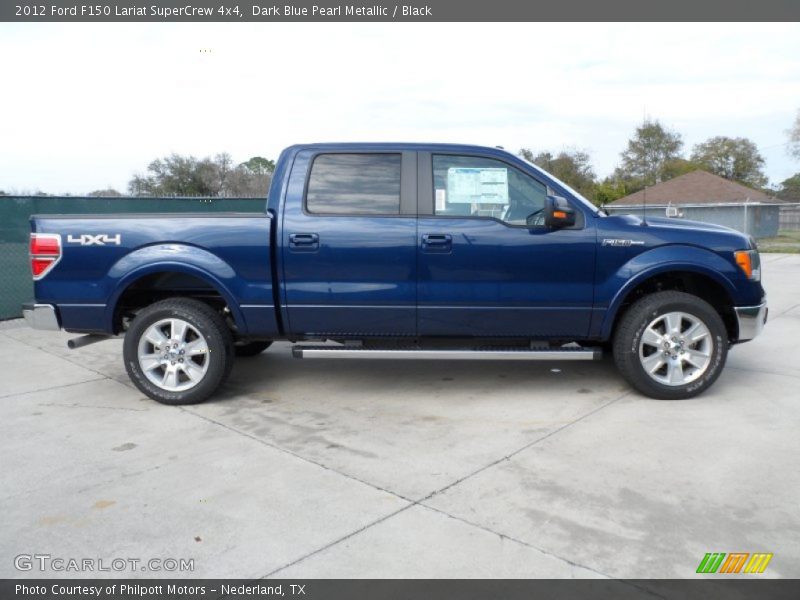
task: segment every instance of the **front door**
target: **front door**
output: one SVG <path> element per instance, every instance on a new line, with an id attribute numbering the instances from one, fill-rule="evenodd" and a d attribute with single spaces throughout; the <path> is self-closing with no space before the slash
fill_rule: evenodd
<path id="1" fill-rule="evenodd" d="M 368 152 L 332 153 L 305 151 L 298 155 L 293 166 L 283 210 L 282 244 L 283 290 L 289 331 L 296 335 L 314 337 L 414 336 L 416 332 L 416 226 L 415 152 Z"/>
<path id="2" fill-rule="evenodd" d="M 543 225 L 543 212 L 549 188 L 530 174 L 504 161 L 477 155 L 419 154 L 419 182 L 420 213 L 418 225 L 418 332 L 420 336 L 555 338 L 576 339 L 587 335 L 591 316 L 596 242 L 592 220 L 577 207 L 578 223 L 570 229 L 549 229 Z"/>

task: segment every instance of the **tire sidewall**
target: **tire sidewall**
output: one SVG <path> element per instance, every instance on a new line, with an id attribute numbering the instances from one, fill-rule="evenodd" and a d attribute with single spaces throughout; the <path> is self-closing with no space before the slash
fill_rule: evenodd
<path id="1" fill-rule="evenodd" d="M 224 336 L 215 322 L 209 316 L 189 305 L 177 303 L 171 305 L 159 303 L 142 310 L 132 323 L 124 338 L 123 353 L 126 369 L 130 378 L 139 390 L 159 402 L 172 405 L 190 404 L 203 401 L 217 388 L 226 374 L 226 368 L 229 358 Z M 177 392 L 165 390 L 152 383 L 146 376 L 139 365 L 138 350 L 140 340 L 150 326 L 159 320 L 177 318 L 188 322 L 205 338 L 209 351 L 208 356 L 209 366 L 201 381 L 190 389 Z"/>
<path id="2" fill-rule="evenodd" d="M 634 387 L 649 396 L 661 399 L 686 399 L 696 396 L 713 384 L 722 371 L 726 360 L 728 347 L 728 337 L 723 321 L 715 310 L 704 300 L 685 294 L 680 294 L 688 298 L 659 302 L 654 298 L 649 302 L 645 302 L 633 316 L 637 324 L 625 345 L 623 360 L 628 363 L 626 366 L 632 377 Z M 653 320 L 669 312 L 684 312 L 701 320 L 709 330 L 713 339 L 713 347 L 711 361 L 704 373 L 697 379 L 687 384 L 679 386 L 670 386 L 659 383 L 649 376 L 642 365 L 639 356 L 639 347 L 644 331 Z"/>

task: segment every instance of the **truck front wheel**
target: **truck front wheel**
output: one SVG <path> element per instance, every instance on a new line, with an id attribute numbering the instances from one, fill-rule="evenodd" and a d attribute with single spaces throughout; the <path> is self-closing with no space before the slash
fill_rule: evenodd
<path id="1" fill-rule="evenodd" d="M 187 298 L 174 298 L 157 302 L 141 310 L 132 322 L 124 338 L 123 352 L 127 373 L 138 389 L 151 398 L 163 404 L 174 405 L 194 404 L 204 401 L 215 391 L 228 375 L 233 361 L 233 337 L 222 316 L 211 307 L 198 300 Z"/>
<path id="2" fill-rule="evenodd" d="M 687 399 L 700 394 L 714 383 L 724 366 L 729 344 L 726 328 L 720 316 L 712 306 L 700 298 L 683 292 L 665 291 L 645 296 L 632 305 L 620 320 L 614 336 L 613 351 L 616 364 L 623 377 L 638 391 L 650 397 L 660 399 Z"/>

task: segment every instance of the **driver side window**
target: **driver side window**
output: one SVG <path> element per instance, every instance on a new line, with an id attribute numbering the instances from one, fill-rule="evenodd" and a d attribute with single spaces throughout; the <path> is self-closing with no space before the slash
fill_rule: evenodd
<path id="1" fill-rule="evenodd" d="M 515 168 L 501 161 L 477 156 L 433 155 L 434 215 L 452 216 L 493 217 L 512 225 L 531 225 L 543 224 L 543 212 L 547 195 L 547 187 Z"/>

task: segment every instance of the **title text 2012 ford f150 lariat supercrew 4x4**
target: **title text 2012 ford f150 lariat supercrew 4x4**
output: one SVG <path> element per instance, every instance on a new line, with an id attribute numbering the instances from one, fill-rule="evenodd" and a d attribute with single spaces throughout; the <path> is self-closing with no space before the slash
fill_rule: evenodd
<path id="1" fill-rule="evenodd" d="M 23 308 L 25 317 L 33 327 L 89 334 L 70 342 L 75 346 L 124 333 L 124 363 L 133 383 L 145 394 L 168 405 L 200 402 L 213 393 L 227 376 L 235 357 L 258 354 L 274 340 L 290 340 L 296 357 L 557 360 L 595 359 L 609 349 L 622 375 L 640 392 L 659 399 L 691 398 L 709 387 L 721 373 L 730 345 L 752 339 L 760 332 L 768 315 L 754 240 L 725 227 L 674 219 L 609 216 L 551 175 L 502 149 L 457 145 L 399 144 L 320 144 L 291 146 L 279 156 L 264 214 L 212 214 L 80 216 L 33 216 L 30 243 L 36 302 Z"/>

